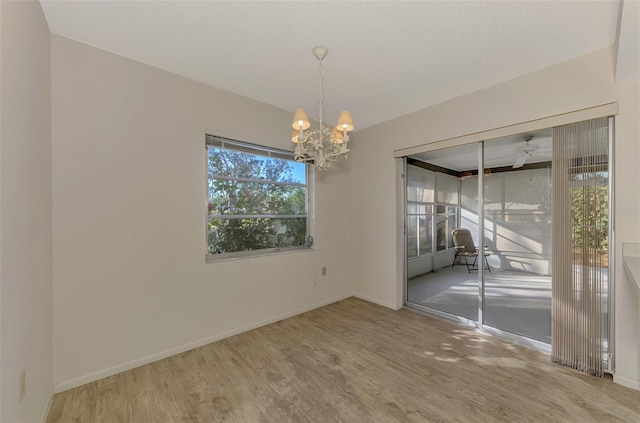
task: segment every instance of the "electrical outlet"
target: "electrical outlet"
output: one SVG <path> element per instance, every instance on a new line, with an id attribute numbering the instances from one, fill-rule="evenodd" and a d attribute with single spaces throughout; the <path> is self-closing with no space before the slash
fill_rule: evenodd
<path id="1" fill-rule="evenodd" d="M 322 269 L 322 276 L 326 276 L 327 274 L 327 270 L 326 266 L 323 266 Z"/>
<path id="2" fill-rule="evenodd" d="M 23 400 L 25 396 L 26 392 L 26 370 L 22 370 L 19 377 L 19 402 L 20 404 Z"/>

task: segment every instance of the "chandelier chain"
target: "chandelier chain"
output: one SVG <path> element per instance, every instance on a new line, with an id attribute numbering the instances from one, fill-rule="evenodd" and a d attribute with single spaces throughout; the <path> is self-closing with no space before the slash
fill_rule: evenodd
<path id="1" fill-rule="evenodd" d="M 319 63 L 319 121 L 320 137 L 322 140 L 323 128 L 323 84 L 322 65 L 322 61 L 320 58 Z"/>

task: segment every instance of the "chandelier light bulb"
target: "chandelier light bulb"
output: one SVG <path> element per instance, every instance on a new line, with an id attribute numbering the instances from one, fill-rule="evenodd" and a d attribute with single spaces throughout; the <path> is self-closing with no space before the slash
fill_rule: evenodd
<path id="1" fill-rule="evenodd" d="M 307 129 L 311 127 L 310 122 L 305 112 L 302 108 L 297 108 L 294 114 L 292 125 L 293 129 L 301 130 L 302 129 Z"/>
<path id="2" fill-rule="evenodd" d="M 349 111 L 345 110 L 341 112 L 339 117 L 337 126 L 339 127 L 341 131 L 350 131 L 354 129 L 353 122 Z"/>

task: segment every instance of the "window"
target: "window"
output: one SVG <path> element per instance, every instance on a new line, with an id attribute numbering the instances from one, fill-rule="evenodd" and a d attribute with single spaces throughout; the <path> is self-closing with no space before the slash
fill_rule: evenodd
<path id="1" fill-rule="evenodd" d="M 432 253 L 432 242 L 433 210 L 435 183 L 436 179 L 434 173 L 415 166 L 408 166 L 407 195 L 407 252 L 408 258 L 413 258 Z"/>
<path id="2" fill-rule="evenodd" d="M 293 153 L 208 135 L 206 141 L 208 207 L 207 230 L 207 259 L 211 260 L 306 248 L 310 246 L 308 214 L 309 192 L 307 181 L 310 170 L 307 165 L 293 161 Z"/>
<path id="3" fill-rule="evenodd" d="M 435 251 L 451 251 L 454 247 L 451 231 L 458 227 L 459 179 L 452 176 L 434 172 L 416 166 L 408 165 L 407 194 L 407 255 L 409 259 L 431 254 Z"/>
<path id="4" fill-rule="evenodd" d="M 432 220 L 433 216 L 432 205 L 422 204 L 415 202 L 407 203 L 408 211 L 408 222 L 407 226 L 408 236 L 408 247 L 407 252 L 409 258 L 416 257 L 432 253 Z"/>
<path id="5" fill-rule="evenodd" d="M 450 206 L 438 204 L 436 207 L 436 213 L 435 217 L 436 223 L 436 247 L 437 251 L 441 251 L 454 248 L 454 244 L 452 235 L 452 231 L 458 227 L 458 206 Z"/>

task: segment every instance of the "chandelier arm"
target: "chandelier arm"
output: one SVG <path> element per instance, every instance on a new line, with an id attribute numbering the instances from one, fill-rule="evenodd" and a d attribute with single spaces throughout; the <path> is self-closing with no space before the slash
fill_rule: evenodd
<path id="1" fill-rule="evenodd" d="M 334 151 L 326 154 L 325 157 L 325 158 L 336 157 L 334 156 L 339 156 L 348 152 L 349 152 L 349 150 L 345 148 L 337 151 Z"/>

